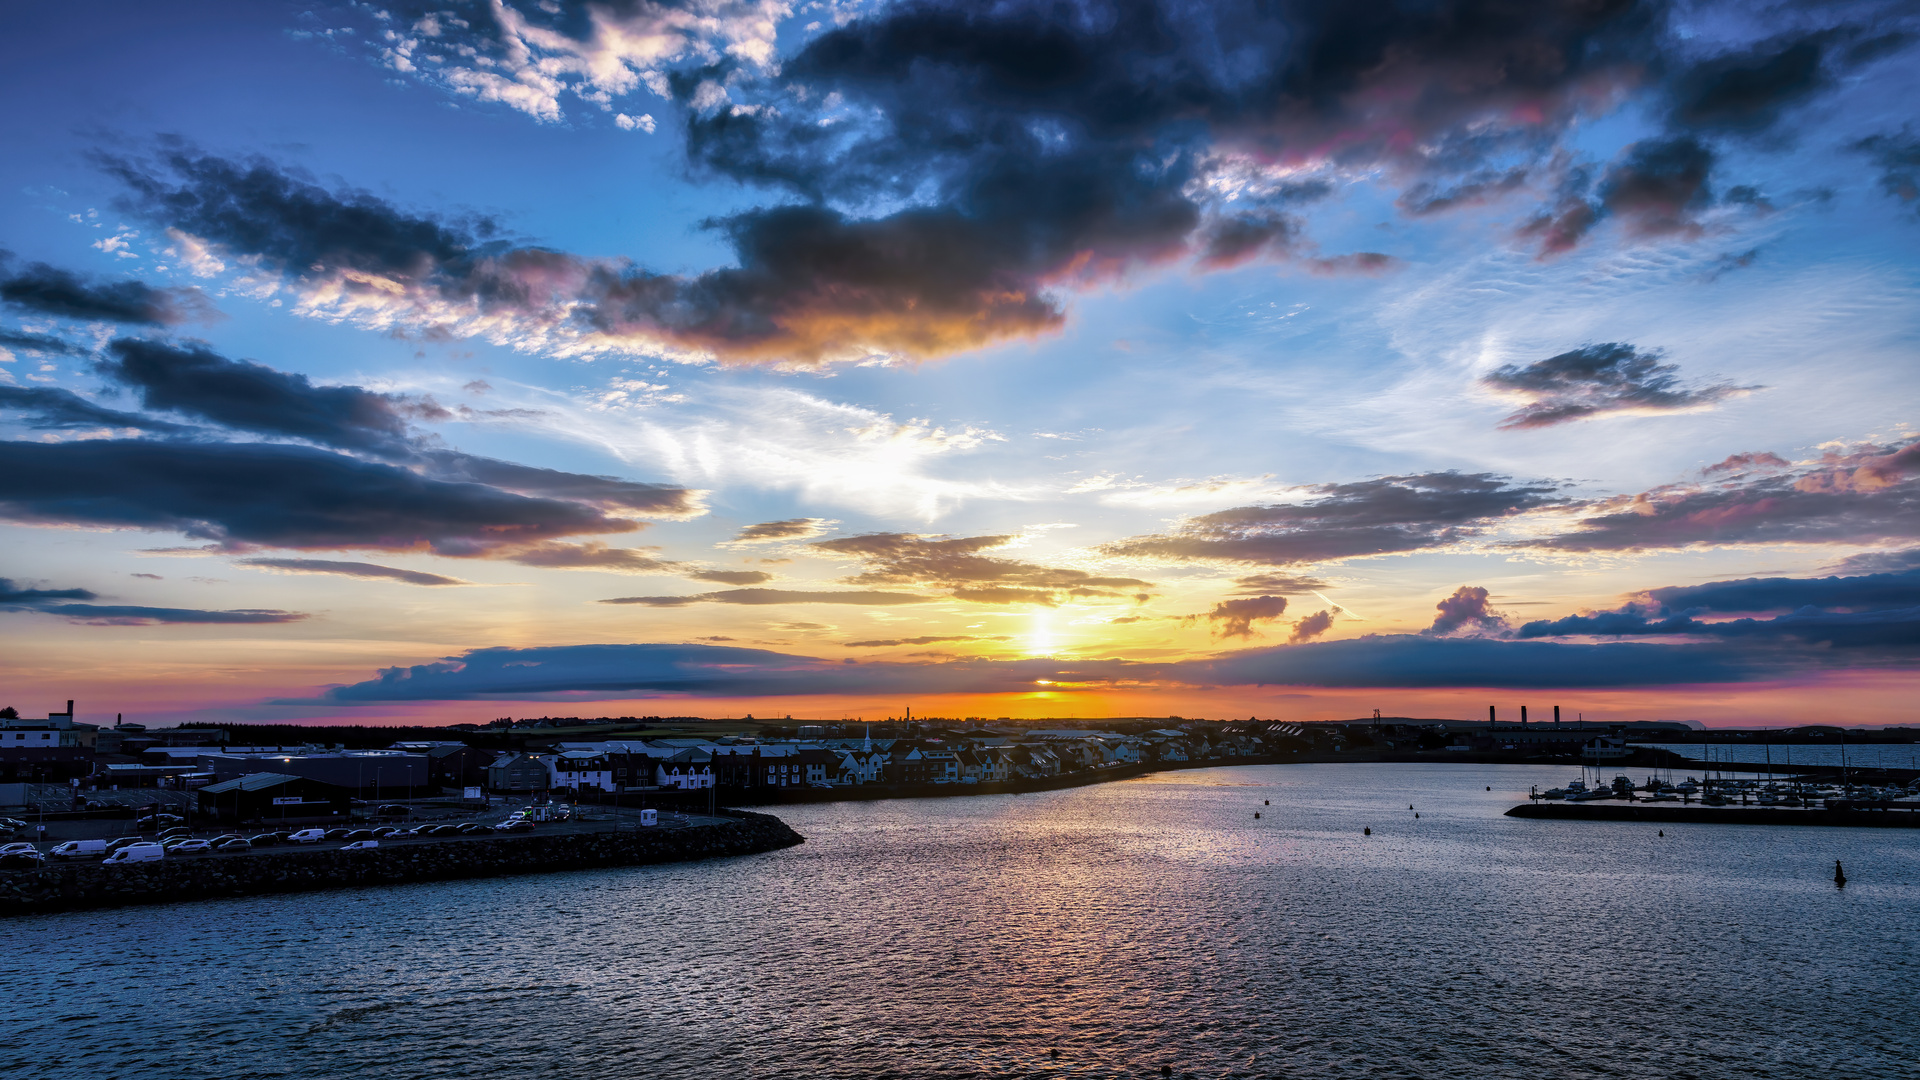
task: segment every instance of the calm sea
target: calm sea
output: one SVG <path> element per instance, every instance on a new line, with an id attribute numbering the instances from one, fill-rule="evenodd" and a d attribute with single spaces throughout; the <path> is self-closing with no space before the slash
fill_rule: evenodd
<path id="1" fill-rule="evenodd" d="M 1113 1077 L 1405 1077 L 1473 1078 L 1913 1077 L 1920 1065 L 1920 831 L 1544 822 L 1501 817 L 1529 786 L 1564 784 L 1570 769 L 1469 765 L 1319 765 L 1200 769 L 1051 794 L 805 806 L 781 811 L 810 841 L 791 851 L 721 862 L 180 905 L 6 921 L 9 1002 L 0 1034 L 0 1073 L 8 1077 L 164 1078 Z M 1852 881 L 1841 891 L 1829 880 L 1837 857 Z"/>

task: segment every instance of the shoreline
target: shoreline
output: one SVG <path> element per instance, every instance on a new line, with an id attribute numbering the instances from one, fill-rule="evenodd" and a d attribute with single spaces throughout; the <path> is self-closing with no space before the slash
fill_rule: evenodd
<path id="1" fill-rule="evenodd" d="M 1555 766 L 1577 769 L 1595 764 L 1561 758 L 1482 752 L 1317 752 L 1130 764 L 1042 778 L 975 783 L 872 784 L 849 787 L 819 788 L 792 787 L 718 793 L 717 806 L 768 806 L 1046 792 L 1123 780 L 1154 773 L 1235 766 L 1313 764 L 1479 764 Z M 654 790 L 582 799 L 585 805 L 697 807 L 707 805 L 707 791 Z M 1683 759 L 1662 750 L 1601 764 L 1599 768 L 1733 771 L 1721 764 Z M 1844 771 L 1857 777 L 1884 776 L 1905 784 L 1920 775 L 1917 770 L 1851 768 Z M 1774 774 L 1839 777 L 1844 772 L 1839 766 L 1804 766 L 1789 770 L 1775 765 Z"/>
<path id="2" fill-rule="evenodd" d="M 345 888 L 498 877 L 696 861 L 762 853 L 799 845 L 805 839 L 777 817 L 726 809 L 722 824 L 562 832 L 521 836 L 419 841 L 354 852 L 337 849 L 260 851 L 236 855 L 168 857 L 152 862 L 110 866 L 97 862 L 63 863 L 25 871 L 0 871 L 0 918 L 209 899 L 324 891 Z"/>

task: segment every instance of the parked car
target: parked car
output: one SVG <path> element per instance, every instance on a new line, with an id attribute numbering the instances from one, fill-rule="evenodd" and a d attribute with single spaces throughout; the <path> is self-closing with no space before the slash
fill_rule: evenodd
<path id="1" fill-rule="evenodd" d="M 347 839 L 349 834 L 355 830 L 342 827 L 325 830 L 323 838 L 327 840 L 342 840 Z"/>
<path id="2" fill-rule="evenodd" d="M 44 865 L 45 859 L 39 852 L 16 852 L 0 854 L 0 868 L 17 869 L 36 869 Z"/>
<path id="3" fill-rule="evenodd" d="M 410 816 L 413 811 L 411 807 L 399 804 L 386 804 L 377 808 L 376 813 L 381 816 L 396 817 L 403 817 Z"/>
<path id="4" fill-rule="evenodd" d="M 421 835 L 421 827 L 414 827 L 412 828 L 397 828 L 392 832 L 381 838 L 383 839 L 407 839 L 414 838 Z"/>
<path id="5" fill-rule="evenodd" d="M 140 818 L 136 822 L 136 827 L 141 829 L 166 828 L 182 824 L 184 819 L 178 815 L 168 814 L 159 814 Z"/>
<path id="6" fill-rule="evenodd" d="M 479 823 L 470 822 L 457 825 L 454 830 L 461 835 L 474 835 L 483 834 L 491 831 L 489 827 Z"/>
<path id="7" fill-rule="evenodd" d="M 193 838 L 185 835 L 178 835 L 159 841 L 160 846 L 169 851 Z"/>
<path id="8" fill-rule="evenodd" d="M 350 829 L 342 839 L 349 841 L 361 841 L 373 839 L 377 839 L 373 830 L 364 828 Z"/>
<path id="9" fill-rule="evenodd" d="M 237 837 L 216 845 L 216 850 L 224 852 L 242 852 L 251 850 L 253 846 L 249 840 Z"/>
<path id="10" fill-rule="evenodd" d="M 131 844 L 147 842 L 146 838 L 138 836 L 116 838 L 106 843 L 106 850 L 109 855 Z"/>
<path id="11" fill-rule="evenodd" d="M 345 851 L 363 851 L 377 849 L 381 843 L 377 840 L 368 839 L 351 842 L 343 846 L 340 850 Z"/>
<path id="12" fill-rule="evenodd" d="M 243 839 L 237 834 L 223 834 L 208 839 L 216 847 L 227 841 L 237 839 Z"/>
<path id="13" fill-rule="evenodd" d="M 255 847 L 272 846 L 285 842 L 290 834 L 282 833 L 270 833 L 257 834 L 249 838 L 251 845 Z"/>
<path id="14" fill-rule="evenodd" d="M 179 855 L 208 853 L 213 850 L 213 845 L 210 841 L 202 839 L 185 839 L 167 849 L 172 854 Z"/>
<path id="15" fill-rule="evenodd" d="M 8 817 L 0 817 L 0 831 L 15 832 L 27 828 L 27 823 L 21 820 Z"/>
<path id="16" fill-rule="evenodd" d="M 25 842 L 13 842 L 0 847 L 0 855 L 28 852 L 38 854 L 38 849 L 34 844 Z"/>
<path id="17" fill-rule="evenodd" d="M 65 860 L 85 858 L 104 858 L 107 853 L 107 841 L 98 839 L 91 840 L 70 840 L 55 847 L 48 853 L 53 857 Z"/>
<path id="18" fill-rule="evenodd" d="M 310 844 L 318 842 L 325 838 L 326 831 L 318 828 L 310 828 L 294 832 L 287 838 L 290 842 L 298 844 Z"/>
<path id="19" fill-rule="evenodd" d="M 105 860 L 104 865 L 134 863 L 161 860 L 167 852 L 158 842 L 142 841 L 122 848 Z"/>
<path id="20" fill-rule="evenodd" d="M 156 838 L 163 842 L 168 839 L 177 836 L 186 836 L 191 834 L 191 830 L 183 827 L 174 827 L 162 830 Z"/>
<path id="21" fill-rule="evenodd" d="M 492 827 L 496 831 L 529 831 L 535 829 L 535 824 L 529 820 L 519 819 L 506 821 Z"/>

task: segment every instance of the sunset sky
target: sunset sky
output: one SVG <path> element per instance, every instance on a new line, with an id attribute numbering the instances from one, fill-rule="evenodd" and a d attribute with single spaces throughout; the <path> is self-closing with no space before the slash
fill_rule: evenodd
<path id="1" fill-rule="evenodd" d="M 497 0 L 493 4 L 16 4 L 0 70 L 0 702 L 37 716 L 77 698 L 81 720 L 481 721 L 503 715 L 1084 716 L 1482 716 L 1488 703 L 1619 720 L 1880 724 L 1913 720 L 1920 631 L 1920 19 L 1908 4 L 1355 3 L 940 4 Z"/>

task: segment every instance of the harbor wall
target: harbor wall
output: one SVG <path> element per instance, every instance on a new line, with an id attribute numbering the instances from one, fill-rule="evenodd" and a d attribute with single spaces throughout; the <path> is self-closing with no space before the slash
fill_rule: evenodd
<path id="1" fill-rule="evenodd" d="M 740 811 L 721 812 L 732 820 L 716 825 L 669 828 L 659 827 L 399 843 L 366 851 L 282 849 L 235 855 L 172 857 L 153 862 L 110 867 L 97 862 L 54 864 L 36 870 L 0 871 L 0 916 L 215 898 L 666 863 L 736 856 L 780 849 L 803 843 L 803 838 L 775 816 Z"/>
<path id="2" fill-rule="evenodd" d="M 1672 823 L 1911 828 L 1920 828 L 1920 811 L 1899 809 L 1883 810 L 1855 809 L 1802 809 L 1758 807 L 1673 806 L 1667 805 L 1541 802 L 1517 805 L 1506 812 L 1506 816 L 1532 819 Z"/>

